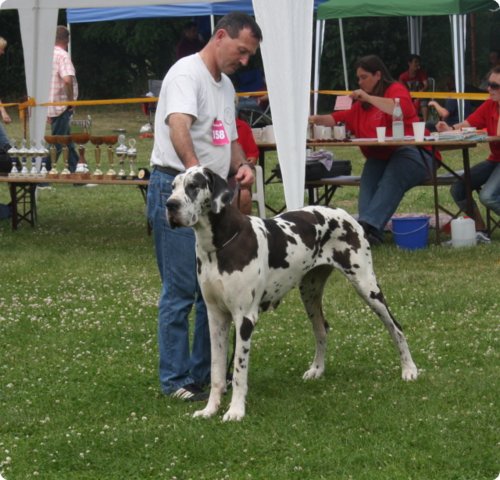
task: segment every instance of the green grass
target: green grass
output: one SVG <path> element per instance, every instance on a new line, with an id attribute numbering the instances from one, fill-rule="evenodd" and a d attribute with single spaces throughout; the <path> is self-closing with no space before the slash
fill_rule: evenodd
<path id="1" fill-rule="evenodd" d="M 333 274 L 325 295 L 325 310 L 331 324 L 326 375 L 318 381 L 304 382 L 301 378 L 313 356 L 313 338 L 296 291 L 289 295 L 277 311 L 263 315 L 253 337 L 247 415 L 241 423 L 221 423 L 221 415 L 209 420 L 190 418 L 198 407 L 161 396 L 157 382 L 156 305 L 160 287 L 151 238 L 146 233 L 143 199 L 135 188 L 103 186 L 92 189 L 59 186 L 54 190 L 39 193 L 39 223 L 35 229 L 25 225 L 13 233 L 7 221 L 0 222 L 0 473 L 7 479 L 285 479 L 412 479 L 487 480 L 496 478 L 500 470 L 498 446 L 498 359 L 498 282 L 500 271 L 500 232 L 495 233 L 492 244 L 463 250 L 431 246 L 414 253 L 397 249 L 391 242 L 374 251 L 374 262 L 379 281 L 396 318 L 404 326 L 413 355 L 421 373 L 417 382 L 405 384 L 400 378 L 399 358 L 385 329 L 340 274 Z M 137 132 L 145 117 L 125 110 L 109 114 L 103 109 L 92 115 L 103 125 L 127 123 L 127 131 Z M 407 195 L 400 211 L 432 212 L 432 189 L 415 189 Z M 337 193 L 336 202 L 351 212 L 356 212 L 356 189 L 345 189 Z M 138 154 L 146 166 L 151 141 L 141 140 Z M 278 184 L 269 190 L 269 201 L 281 202 Z M 8 199 L 5 186 L 0 190 L 0 202 Z M 476 162 L 484 152 L 474 152 Z M 230 395 L 223 398 L 226 409 Z"/>

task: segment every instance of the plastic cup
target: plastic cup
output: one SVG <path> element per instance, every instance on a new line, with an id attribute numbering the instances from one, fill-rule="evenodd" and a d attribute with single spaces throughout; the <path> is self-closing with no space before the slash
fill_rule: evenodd
<path id="1" fill-rule="evenodd" d="M 425 122 L 414 122 L 413 125 L 414 138 L 416 142 L 420 142 L 424 141 L 425 127 Z"/>
<path id="2" fill-rule="evenodd" d="M 346 132 L 345 127 L 344 125 L 337 125 L 339 126 L 334 126 L 333 131 L 333 138 L 336 140 L 341 141 L 345 140 L 346 136 Z"/>
<path id="3" fill-rule="evenodd" d="M 378 126 L 380 127 L 376 127 L 377 139 L 378 142 L 385 142 L 386 131 L 386 127 L 384 126 Z"/>

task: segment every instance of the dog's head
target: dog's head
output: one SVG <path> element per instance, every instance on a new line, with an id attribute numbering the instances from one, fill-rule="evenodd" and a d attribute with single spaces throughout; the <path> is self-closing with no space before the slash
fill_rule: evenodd
<path id="1" fill-rule="evenodd" d="M 173 191 L 166 204 L 168 220 L 171 227 L 190 227 L 195 225 L 199 220 L 200 216 L 206 215 L 210 211 L 216 214 L 220 213 L 223 208 L 231 202 L 231 192 L 225 180 L 221 177 L 207 168 L 199 166 L 195 166 L 190 168 L 175 178 L 172 185 Z"/>

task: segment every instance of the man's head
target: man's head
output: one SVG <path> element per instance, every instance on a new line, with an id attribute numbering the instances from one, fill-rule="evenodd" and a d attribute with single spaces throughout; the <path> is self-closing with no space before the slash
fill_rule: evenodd
<path id="1" fill-rule="evenodd" d="M 418 71 L 421 67 L 421 58 L 418 54 L 413 54 L 409 56 L 408 61 L 408 65 L 410 72 L 414 72 Z"/>
<path id="2" fill-rule="evenodd" d="M 63 48 L 67 48 L 69 44 L 69 39 L 70 35 L 69 31 L 66 26 L 58 25 L 56 31 L 56 37 L 55 44 Z"/>
<path id="3" fill-rule="evenodd" d="M 500 50 L 491 50 L 489 53 L 489 62 L 491 67 L 494 67 L 500 65 Z"/>
<path id="4" fill-rule="evenodd" d="M 253 18 L 243 13 L 234 12 L 223 17 L 216 25 L 214 32 L 209 43 L 214 49 L 215 62 L 219 71 L 229 75 L 231 75 L 241 67 L 247 65 L 251 56 L 255 54 L 259 45 L 262 40 L 262 31 Z"/>
<path id="5" fill-rule="evenodd" d="M 0 37 L 0 56 L 4 54 L 7 47 L 7 41 L 2 37 Z"/>

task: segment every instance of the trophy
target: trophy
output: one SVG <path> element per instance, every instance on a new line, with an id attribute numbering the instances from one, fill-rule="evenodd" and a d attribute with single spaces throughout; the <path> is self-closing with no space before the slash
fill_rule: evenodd
<path id="1" fill-rule="evenodd" d="M 128 148 L 125 144 L 125 139 L 126 139 L 125 135 L 121 134 L 118 137 L 118 142 L 119 144 L 116 148 L 115 152 L 118 158 L 119 164 L 120 166 L 118 174 L 118 179 L 126 179 L 127 175 L 124 169 L 124 162 L 127 155 Z"/>
<path id="2" fill-rule="evenodd" d="M 118 140 L 118 135 L 107 135 L 103 137 L 103 142 L 108 145 L 107 151 L 109 168 L 105 175 L 109 179 L 116 179 L 116 172 L 114 169 L 114 151 L 113 146 Z"/>
<path id="3" fill-rule="evenodd" d="M 130 171 L 127 178 L 130 179 L 134 179 L 138 176 L 137 175 L 134 169 L 135 169 L 135 161 L 137 157 L 136 140 L 132 138 L 132 139 L 129 140 L 129 147 L 127 151 L 127 156 L 129 160 L 130 170 Z"/>
<path id="4" fill-rule="evenodd" d="M 17 158 L 19 154 L 19 150 L 17 148 L 15 144 L 15 141 L 12 141 L 12 145 L 11 148 L 7 152 L 10 158 L 12 163 L 12 167 L 11 170 L 8 175 L 10 177 L 18 177 L 20 173 L 18 167 L 18 160 Z"/>
<path id="5" fill-rule="evenodd" d="M 64 162 L 64 169 L 62 170 L 60 175 L 64 177 L 68 177 L 71 173 L 69 169 L 69 149 L 68 145 L 73 141 L 70 135 L 56 135 L 57 143 L 61 144 L 63 145 L 62 150 Z"/>
<path id="6" fill-rule="evenodd" d="M 28 149 L 26 146 L 26 139 L 23 139 L 22 142 L 21 147 L 18 151 L 18 153 L 21 158 L 21 169 L 20 176 L 28 176 L 29 172 L 27 166 Z"/>
<path id="7" fill-rule="evenodd" d="M 51 162 L 51 169 L 48 174 L 50 178 L 55 179 L 59 177 L 59 173 L 57 170 L 57 151 L 56 146 L 57 140 L 57 136 L 53 135 L 46 135 L 44 138 L 49 145 L 49 154 Z"/>
<path id="8" fill-rule="evenodd" d="M 32 139 L 31 146 L 28 150 L 27 155 L 27 156 L 31 161 L 31 167 L 29 175 L 31 177 L 36 178 L 40 177 L 36 163 L 36 158 L 38 155 L 38 150 L 36 147 L 36 142 Z"/>
<path id="9" fill-rule="evenodd" d="M 103 173 L 100 168 L 101 164 L 101 152 L 100 147 L 104 142 L 103 136 L 90 136 L 90 142 L 95 145 L 95 154 L 96 168 L 92 174 L 92 178 L 99 179 L 103 179 Z"/>
<path id="10" fill-rule="evenodd" d="M 88 142 L 91 136 L 87 133 L 76 133 L 71 135 L 72 141 L 78 144 L 78 149 L 79 159 L 76 168 L 75 173 L 78 178 L 84 179 L 90 177 L 88 166 L 85 157 L 85 149 L 84 144 Z"/>
<path id="11" fill-rule="evenodd" d="M 46 158 L 49 154 L 49 150 L 47 149 L 43 140 L 42 140 L 38 149 L 37 150 L 36 156 L 37 156 L 41 157 L 42 161 L 41 162 L 41 169 L 39 173 L 39 177 L 43 177 L 47 176 L 48 172 L 46 166 Z"/>

